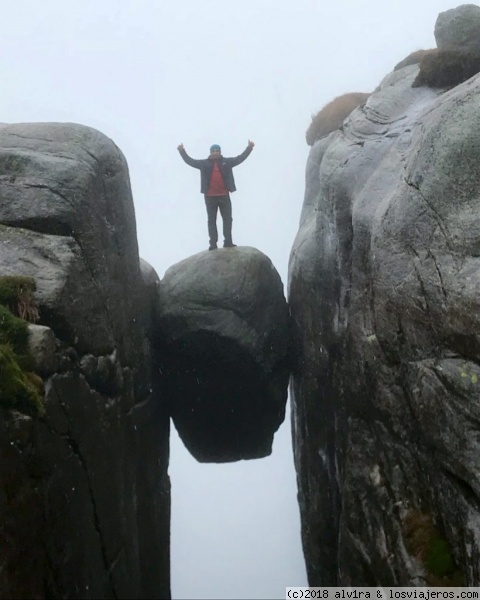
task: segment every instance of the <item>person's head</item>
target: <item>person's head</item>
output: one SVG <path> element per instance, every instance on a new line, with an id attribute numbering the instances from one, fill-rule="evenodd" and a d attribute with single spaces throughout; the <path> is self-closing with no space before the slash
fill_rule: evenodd
<path id="1" fill-rule="evenodd" d="M 217 144 L 213 144 L 210 148 L 210 156 L 214 158 L 219 157 L 221 154 L 221 147 Z"/>

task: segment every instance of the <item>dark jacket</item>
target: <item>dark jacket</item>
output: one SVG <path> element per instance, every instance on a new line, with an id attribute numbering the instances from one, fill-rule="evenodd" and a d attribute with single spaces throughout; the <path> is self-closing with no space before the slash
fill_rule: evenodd
<path id="1" fill-rule="evenodd" d="M 252 151 L 251 147 L 247 146 L 243 153 L 236 157 L 229 158 L 221 156 L 218 160 L 218 165 L 222 175 L 224 183 L 229 192 L 236 191 L 235 183 L 232 169 L 244 161 Z M 190 157 L 185 150 L 181 150 L 180 154 L 184 161 L 189 165 L 200 170 L 201 174 L 201 193 L 207 194 L 209 186 L 214 164 L 214 159 L 210 158 L 197 160 Z"/>

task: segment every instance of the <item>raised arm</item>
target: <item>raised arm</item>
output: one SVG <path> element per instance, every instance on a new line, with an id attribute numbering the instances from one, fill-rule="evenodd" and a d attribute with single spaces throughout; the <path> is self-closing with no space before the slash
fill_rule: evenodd
<path id="1" fill-rule="evenodd" d="M 236 166 L 243 162 L 250 154 L 251 153 L 254 146 L 255 145 L 253 141 L 249 140 L 248 144 L 245 150 L 239 155 L 235 157 L 228 158 L 226 159 L 232 167 Z"/>
<path id="2" fill-rule="evenodd" d="M 184 162 L 191 166 L 195 168 L 200 169 L 203 161 L 201 160 L 194 159 L 189 156 L 185 150 L 183 143 L 176 147 L 184 161 Z"/>

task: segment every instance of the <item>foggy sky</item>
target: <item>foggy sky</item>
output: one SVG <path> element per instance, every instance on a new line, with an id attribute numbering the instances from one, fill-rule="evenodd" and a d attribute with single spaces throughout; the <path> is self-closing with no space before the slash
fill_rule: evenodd
<path id="1" fill-rule="evenodd" d="M 274 0 L 171 0 L 21 0 L 4 6 L 0 22 L 1 122 L 55 121 L 76 122 L 95 127 L 113 139 L 126 156 L 129 165 L 136 212 L 140 253 L 162 276 L 169 266 L 208 247 L 205 212 L 198 172 L 183 164 L 175 148 L 181 141 L 193 158 L 206 158 L 210 144 L 219 143 L 225 156 L 234 156 L 243 151 L 249 138 L 257 143 L 250 158 L 234 170 L 238 191 L 232 196 L 234 243 L 256 247 L 272 259 L 286 287 L 288 256 L 297 228 L 303 198 L 305 165 L 309 150 L 303 137 L 312 115 L 339 93 L 372 91 L 397 62 L 416 49 L 434 47 L 433 27 L 438 13 L 458 5 L 447 0 Z M 287 585 L 306 585 L 301 548 L 288 412 L 270 458 L 229 465 L 200 465 L 189 455 L 172 430 L 170 474 L 172 479 L 172 593 L 174 598 L 282 598 Z"/>

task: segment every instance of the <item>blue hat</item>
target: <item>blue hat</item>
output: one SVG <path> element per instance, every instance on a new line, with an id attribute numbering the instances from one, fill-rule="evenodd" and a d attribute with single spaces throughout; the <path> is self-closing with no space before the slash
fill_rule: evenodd
<path id="1" fill-rule="evenodd" d="M 221 152 L 221 148 L 220 145 L 216 144 L 213 144 L 210 148 L 210 153 L 211 153 L 215 150 L 219 150 L 217 151 Z"/>

